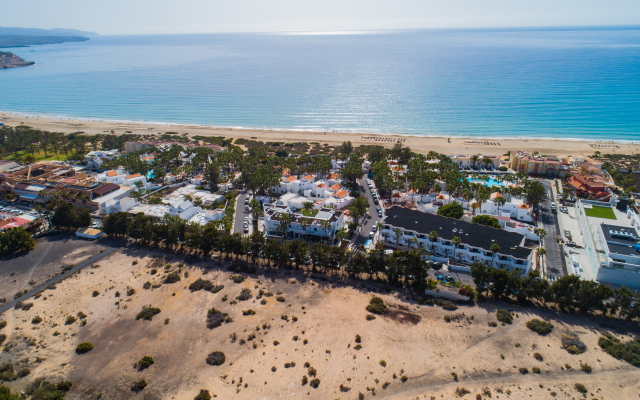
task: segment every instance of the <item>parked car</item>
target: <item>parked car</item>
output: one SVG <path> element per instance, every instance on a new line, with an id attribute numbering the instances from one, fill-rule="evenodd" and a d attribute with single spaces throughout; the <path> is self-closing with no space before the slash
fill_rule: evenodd
<path id="1" fill-rule="evenodd" d="M 369 235 L 369 239 L 373 239 L 374 235 L 375 235 L 375 231 L 373 230 L 372 230 Z"/>
<path id="2" fill-rule="evenodd" d="M 455 280 L 452 276 L 448 275 L 446 276 L 445 277 L 445 278 L 447 281 L 452 283 L 456 281 Z"/>
<path id="3" fill-rule="evenodd" d="M 437 277 L 438 280 L 443 281 L 445 280 L 443 275 L 439 274 Z"/>
<path id="4" fill-rule="evenodd" d="M 567 208 L 563 206 L 563 207 L 560 208 L 560 211 L 564 213 L 568 213 L 568 209 Z"/>

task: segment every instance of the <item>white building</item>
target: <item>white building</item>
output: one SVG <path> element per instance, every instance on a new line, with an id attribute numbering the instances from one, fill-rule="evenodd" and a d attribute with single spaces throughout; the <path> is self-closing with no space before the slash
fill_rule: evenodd
<path id="1" fill-rule="evenodd" d="M 421 248 L 426 252 L 431 253 L 431 259 L 436 261 L 453 262 L 465 265 L 469 265 L 477 261 L 496 268 L 506 269 L 510 271 L 517 270 L 522 275 L 527 274 L 531 266 L 532 250 L 524 247 L 525 237 L 520 234 L 516 233 L 450 218 L 395 206 L 386 210 L 386 218 L 381 222 L 385 225 L 381 232 L 382 239 L 388 247 Z M 496 242 L 500 247 L 500 251 L 494 254 L 490 246 Z M 454 237 L 459 237 L 462 243 L 455 247 L 453 241 Z M 429 238 L 429 234 L 434 231 L 439 235 L 433 241 Z"/>
<path id="2" fill-rule="evenodd" d="M 500 216 L 507 215 L 510 217 L 519 221 L 529 222 L 533 222 L 532 211 L 530 208 L 522 198 L 513 197 L 503 205 L 498 204 L 497 199 L 504 198 L 501 193 L 495 192 L 491 195 L 489 200 L 481 204 L 480 213 L 495 216 Z"/>
<path id="3" fill-rule="evenodd" d="M 97 151 L 91 151 L 85 155 L 85 163 L 90 167 L 95 168 L 99 168 L 105 161 L 109 161 L 116 157 L 120 155 L 119 150 L 101 150 Z"/>
<path id="4" fill-rule="evenodd" d="M 302 226 L 301 219 L 306 216 L 300 211 L 297 211 L 288 206 L 273 204 L 265 204 L 264 223 L 265 221 L 265 234 L 273 236 L 280 236 L 279 229 L 281 224 L 280 219 L 281 215 L 288 214 L 291 218 L 291 222 L 287 228 L 287 237 L 294 238 L 331 238 L 335 236 L 335 233 L 346 225 L 345 215 L 342 211 L 325 208 L 321 208 L 317 210 L 314 216 L 307 217 L 310 223 L 308 226 Z M 322 226 L 322 221 L 328 221 L 330 225 L 326 229 Z"/>
<path id="5" fill-rule="evenodd" d="M 132 208 L 136 206 L 137 202 L 134 198 L 128 197 L 124 197 L 119 199 L 110 199 L 100 204 L 99 209 L 102 214 L 108 214 L 122 212 L 127 212 Z"/>
<path id="6" fill-rule="evenodd" d="M 136 182 L 141 182 L 142 186 L 145 190 L 153 190 L 157 189 L 161 187 L 148 182 L 146 176 L 139 174 L 128 174 L 126 170 L 120 169 L 115 170 L 111 170 L 101 173 L 96 176 L 96 180 L 100 182 L 114 183 L 115 184 L 135 187 L 138 188 Z"/>

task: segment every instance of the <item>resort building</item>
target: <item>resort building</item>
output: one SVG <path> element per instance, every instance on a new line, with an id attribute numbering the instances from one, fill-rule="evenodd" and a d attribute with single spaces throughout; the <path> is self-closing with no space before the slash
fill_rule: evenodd
<path id="1" fill-rule="evenodd" d="M 314 238 L 319 240 L 323 238 L 331 238 L 335 236 L 335 233 L 346 225 L 346 217 L 342 211 L 326 208 L 321 208 L 313 211 L 309 216 L 305 216 L 300 209 L 297 210 L 289 206 L 273 204 L 264 204 L 264 226 L 266 235 L 282 237 L 281 216 L 286 214 L 291 218 L 291 222 L 286 226 L 286 236 L 290 238 Z M 305 218 L 309 225 L 305 225 L 302 218 Z"/>
<path id="2" fill-rule="evenodd" d="M 115 184 L 136 187 L 140 186 L 136 183 L 141 181 L 141 187 L 147 190 L 154 190 L 160 188 L 160 186 L 154 185 L 147 181 L 147 177 L 140 174 L 130 174 L 126 171 L 122 169 L 115 170 L 111 170 L 101 173 L 96 176 L 96 180 L 100 182 L 114 183 Z"/>
<path id="3" fill-rule="evenodd" d="M 563 177 L 571 174 L 572 166 L 568 161 L 561 161 L 556 155 L 539 156 L 541 155 L 533 156 L 528 153 L 519 151 L 515 152 L 511 152 L 509 160 L 510 168 L 517 172 L 525 172 L 532 175 L 551 177 Z"/>
<path id="4" fill-rule="evenodd" d="M 574 188 L 576 196 L 601 201 L 610 201 L 613 195 L 610 188 L 615 185 L 603 177 L 598 175 L 584 174 L 578 174 L 570 177 L 568 181 L 568 185 Z"/>
<path id="5" fill-rule="evenodd" d="M 512 197 L 507 202 L 501 193 L 495 192 L 490 195 L 489 200 L 481 204 L 481 208 L 479 210 L 479 214 L 487 214 L 493 216 L 505 216 L 520 221 L 529 222 L 533 222 L 532 211 L 530 207 L 523 198 Z M 504 204 L 501 204 L 500 198 L 504 199 Z"/>
<path id="6" fill-rule="evenodd" d="M 493 228 L 481 225 L 401 207 L 394 206 L 386 210 L 386 216 L 382 222 L 384 226 L 381 232 L 382 239 L 387 246 L 407 248 L 421 248 L 426 252 L 431 253 L 431 260 L 469 265 L 477 261 L 486 265 L 511 271 L 517 270 L 521 275 L 527 274 L 531 265 L 532 249 L 524 247 L 525 236 L 521 234 Z M 494 254 L 491 249 L 492 244 L 498 244 L 501 249 Z M 460 238 L 461 243 L 455 247 L 453 241 L 454 237 Z M 437 237 L 433 238 L 429 236 L 431 232 L 437 232 Z"/>
<path id="7" fill-rule="evenodd" d="M 582 236 L 588 262 L 582 262 L 580 266 L 586 273 L 586 278 L 593 277 L 596 281 L 636 288 L 640 288 L 640 235 L 636 228 L 638 223 L 635 212 L 627 206 L 626 202 L 620 201 L 616 206 L 606 203 L 581 199 L 576 204 Z"/>
<path id="8" fill-rule="evenodd" d="M 478 159 L 474 162 L 474 161 L 471 155 L 452 155 L 450 157 L 454 163 L 458 164 L 459 168 L 465 170 L 498 170 L 500 166 L 500 158 L 495 156 L 489 156 L 477 155 Z"/>
<path id="9" fill-rule="evenodd" d="M 92 168 L 99 168 L 105 161 L 109 161 L 116 157 L 120 156 L 119 150 L 100 150 L 98 151 L 91 151 L 84 156 L 86 165 Z"/>

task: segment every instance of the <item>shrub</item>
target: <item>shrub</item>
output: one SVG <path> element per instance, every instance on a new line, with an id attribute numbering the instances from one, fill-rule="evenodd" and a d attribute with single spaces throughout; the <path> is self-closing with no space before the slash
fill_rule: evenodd
<path id="1" fill-rule="evenodd" d="M 405 383 L 408 379 L 409 378 L 405 375 L 402 375 L 401 378 L 400 378 L 403 383 Z"/>
<path id="2" fill-rule="evenodd" d="M 441 303 L 441 306 L 444 310 L 453 311 L 458 309 L 458 306 L 454 303 L 450 301 L 443 301 L 445 302 Z"/>
<path id="3" fill-rule="evenodd" d="M 385 360 L 380 360 L 379 363 L 382 367 L 386 367 L 387 364 Z"/>
<path id="4" fill-rule="evenodd" d="M 223 313 L 215 308 L 210 308 L 207 313 L 206 324 L 207 328 L 212 329 L 218 327 L 222 325 L 222 323 L 227 323 L 232 322 L 232 320 L 227 313 Z"/>
<path id="5" fill-rule="evenodd" d="M 586 345 L 575 337 L 566 335 L 563 334 L 562 343 L 563 348 L 571 354 L 580 354 L 584 353 L 587 349 Z"/>
<path id="6" fill-rule="evenodd" d="M 520 369 L 519 367 L 519 372 L 524 375 L 524 374 L 528 374 L 529 371 L 528 370 L 526 367 L 521 367 Z"/>
<path id="7" fill-rule="evenodd" d="M 143 289 L 147 290 L 151 288 L 152 286 L 151 282 L 148 281 L 143 284 Z"/>
<path id="8" fill-rule="evenodd" d="M 548 322 L 537 319 L 532 319 L 532 320 L 527 321 L 526 326 L 533 331 L 541 335 L 545 335 L 549 333 L 553 330 L 554 326 L 554 325 Z"/>
<path id="9" fill-rule="evenodd" d="M 312 377 L 315 377 L 317 374 L 317 370 L 313 367 L 310 366 L 308 369 L 308 375 Z"/>
<path id="10" fill-rule="evenodd" d="M 211 400 L 211 396 L 208 391 L 208 390 L 201 389 L 199 394 L 194 397 L 194 400 Z"/>
<path id="11" fill-rule="evenodd" d="M 451 322 L 451 317 L 448 315 L 444 315 L 446 316 L 443 316 L 444 321 L 447 322 Z"/>
<path id="12" fill-rule="evenodd" d="M 135 294 L 135 289 L 131 288 L 128 288 L 127 291 L 127 296 L 131 296 Z"/>
<path id="13" fill-rule="evenodd" d="M 244 276 L 240 275 L 231 275 L 230 278 L 233 282 L 238 284 L 243 282 L 246 278 Z"/>
<path id="14" fill-rule="evenodd" d="M 100 292 L 96 290 L 95 289 L 92 293 L 92 297 L 96 297 L 99 296 Z"/>
<path id="15" fill-rule="evenodd" d="M 455 392 L 458 397 L 462 397 L 469 393 L 470 393 L 470 391 L 463 387 L 458 387 Z"/>
<path id="16" fill-rule="evenodd" d="M 158 308 L 157 308 L 150 306 L 143 306 L 142 311 L 139 312 L 136 316 L 136 320 L 144 319 L 145 320 L 152 321 L 153 316 L 154 316 L 160 313 L 162 311 Z"/>
<path id="17" fill-rule="evenodd" d="M 274 346 L 278 346 L 280 343 L 279 341 L 275 340 L 274 339 L 273 344 Z"/>
<path id="18" fill-rule="evenodd" d="M 87 318 L 87 315 L 80 311 L 80 312 L 77 313 L 77 317 L 81 319 L 83 319 Z"/>
<path id="19" fill-rule="evenodd" d="M 342 392 L 347 392 L 351 390 L 351 388 L 344 385 L 345 384 L 340 384 L 339 389 Z"/>
<path id="20" fill-rule="evenodd" d="M 374 314 L 383 314 L 386 310 L 386 306 L 384 303 L 383 299 L 374 296 L 370 301 L 369 305 L 366 306 L 366 310 Z"/>
<path id="21" fill-rule="evenodd" d="M 251 315 L 255 315 L 257 313 L 253 310 L 249 309 L 250 310 L 243 310 L 243 316 Z"/>
<path id="22" fill-rule="evenodd" d="M 276 299 L 279 302 L 284 302 L 286 301 L 285 297 L 281 296 L 277 296 Z"/>
<path id="23" fill-rule="evenodd" d="M 137 363 L 138 368 L 141 370 L 145 369 L 149 367 L 153 364 L 155 363 L 155 361 L 152 356 L 143 356 L 141 360 Z"/>
<path id="24" fill-rule="evenodd" d="M 508 311 L 504 309 L 498 309 L 496 312 L 496 317 L 498 321 L 508 324 L 512 324 L 513 320 L 513 318 L 512 314 Z"/>
<path id="25" fill-rule="evenodd" d="M 20 370 L 17 373 L 18 378 L 21 378 L 26 376 L 30 374 L 31 372 L 32 371 L 28 368 L 24 368 Z"/>
<path id="26" fill-rule="evenodd" d="M 308 378 L 305 374 L 302 378 L 302 386 L 306 385 L 308 382 Z"/>
<path id="27" fill-rule="evenodd" d="M 318 388 L 320 383 L 320 379 L 319 378 L 315 378 L 310 381 L 310 386 L 315 389 L 316 388 Z"/>
<path id="28" fill-rule="evenodd" d="M 354 349 L 358 351 L 363 347 L 359 344 L 358 343 L 355 347 L 354 345 Z"/>
<path id="29" fill-rule="evenodd" d="M 452 372 L 450 373 L 454 380 L 454 381 L 458 381 L 458 374 L 456 372 Z"/>
<path id="30" fill-rule="evenodd" d="M 6 327 L 7 326 L 7 322 L 5 321 L 0 321 L 0 329 L 2 329 Z"/>
<path id="31" fill-rule="evenodd" d="M 583 363 L 585 364 L 580 364 L 581 370 L 586 373 L 590 373 L 592 372 L 592 368 L 589 364 Z"/>
<path id="32" fill-rule="evenodd" d="M 574 386 L 577 391 L 583 394 L 586 394 L 588 391 L 584 385 L 580 383 L 575 383 L 575 385 Z"/>
<path id="33" fill-rule="evenodd" d="M 633 341 L 623 343 L 618 339 L 609 333 L 608 335 L 600 337 L 598 341 L 599 346 L 606 352 L 613 357 L 627 362 L 636 367 L 640 367 L 640 343 Z"/>
<path id="34" fill-rule="evenodd" d="M 288 315 L 284 314 L 286 315 L 281 315 L 281 320 L 283 320 L 287 322 L 289 321 L 289 319 Z"/>
<path id="35" fill-rule="evenodd" d="M 540 353 L 536 352 L 537 353 L 534 353 L 533 357 L 538 361 L 543 361 L 543 357 Z"/>
<path id="36" fill-rule="evenodd" d="M 213 366 L 217 366 L 221 365 L 225 362 L 226 358 L 224 353 L 219 351 L 214 351 L 208 355 L 206 359 L 206 363 Z"/>
<path id="37" fill-rule="evenodd" d="M 66 317 L 65 324 L 65 325 L 69 325 L 75 323 L 77 319 L 74 317 L 70 315 Z"/>
<path id="38" fill-rule="evenodd" d="M 146 380 L 142 379 L 138 381 L 135 381 L 130 389 L 134 392 L 138 392 L 144 389 L 147 385 L 147 384 Z"/>
<path id="39" fill-rule="evenodd" d="M 250 289 L 245 288 L 243 289 L 242 289 L 240 293 L 236 298 L 237 300 L 241 301 L 245 301 L 251 298 L 252 296 Z"/>
<path id="40" fill-rule="evenodd" d="M 214 294 L 220 292 L 223 288 L 224 290 L 224 285 L 218 285 L 216 286 L 209 291 Z"/>
<path id="41" fill-rule="evenodd" d="M 532 372 L 536 374 L 540 374 L 541 372 L 540 368 L 538 367 L 533 367 L 532 370 Z"/>
<path id="42" fill-rule="evenodd" d="M 358 334 L 356 334 L 355 338 L 355 342 L 357 343 L 361 343 L 361 336 Z"/>
<path id="43" fill-rule="evenodd" d="M 177 282 L 181 280 L 181 276 L 175 273 L 170 273 L 165 277 L 164 282 L 166 284 L 172 284 Z"/>
<path id="44" fill-rule="evenodd" d="M 200 278 L 199 278 L 189 286 L 189 290 L 192 292 L 196 291 L 203 290 L 211 291 L 214 287 L 214 285 L 208 280 L 204 280 Z"/>
<path id="45" fill-rule="evenodd" d="M 41 317 L 38 315 L 37 315 L 33 317 L 31 323 L 34 324 L 38 324 L 43 321 L 42 317 Z"/>
<path id="46" fill-rule="evenodd" d="M 375 316 L 371 314 L 367 314 L 365 318 L 366 318 L 367 321 L 375 320 L 376 318 Z"/>
<path id="47" fill-rule="evenodd" d="M 497 327 L 497 322 L 493 321 L 489 321 L 488 324 L 488 326 L 493 327 Z"/>
<path id="48" fill-rule="evenodd" d="M 94 347 L 91 343 L 85 342 L 84 343 L 80 343 L 76 348 L 76 350 L 75 350 L 77 354 L 84 354 L 92 350 Z"/>

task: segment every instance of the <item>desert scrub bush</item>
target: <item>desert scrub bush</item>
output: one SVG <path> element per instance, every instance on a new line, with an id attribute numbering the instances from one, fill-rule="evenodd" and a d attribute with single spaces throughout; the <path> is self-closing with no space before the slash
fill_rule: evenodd
<path id="1" fill-rule="evenodd" d="M 459 377 L 458 379 L 458 374 L 456 372 L 452 372 L 450 373 L 454 380 L 454 381 L 458 381 Z"/>
<path id="2" fill-rule="evenodd" d="M 5 321 L 0 321 L 0 329 L 2 329 L 6 327 L 7 326 L 7 322 Z"/>
<path id="3" fill-rule="evenodd" d="M 143 289 L 147 290 L 151 288 L 152 286 L 151 282 L 148 281 L 143 284 Z"/>
<path id="4" fill-rule="evenodd" d="M 355 339 L 355 343 L 361 343 L 361 336 L 358 334 L 356 334 Z"/>
<path id="5" fill-rule="evenodd" d="M 208 329 L 212 329 L 220 326 L 224 323 L 228 323 L 232 322 L 231 316 L 230 318 L 227 313 L 223 313 L 215 308 L 212 308 L 207 311 L 206 325 Z"/>
<path id="6" fill-rule="evenodd" d="M 75 350 L 77 354 L 84 354 L 94 349 L 94 347 L 91 343 L 87 342 L 83 342 L 78 345 Z"/>
<path id="7" fill-rule="evenodd" d="M 211 396 L 208 390 L 202 389 L 201 389 L 199 394 L 194 397 L 194 400 L 211 400 Z"/>
<path id="8" fill-rule="evenodd" d="M 192 292 L 196 291 L 203 290 L 209 291 L 214 288 L 214 285 L 208 280 L 204 280 L 200 278 L 198 278 L 198 279 L 189 285 L 188 289 Z"/>
<path id="9" fill-rule="evenodd" d="M 488 326 L 493 327 L 497 327 L 497 322 L 495 321 L 489 321 L 488 324 Z"/>
<path id="10" fill-rule="evenodd" d="M 208 355 L 206 359 L 206 363 L 213 366 L 217 366 L 221 365 L 225 362 L 226 358 L 224 353 L 220 351 L 214 351 Z"/>
<path id="11" fill-rule="evenodd" d="M 277 367 L 273 366 L 272 366 L 271 370 L 272 372 L 276 372 L 277 371 Z"/>
<path id="12" fill-rule="evenodd" d="M 128 287 L 126 293 L 128 297 L 129 295 L 129 297 L 134 295 L 135 293 L 135 289 Z"/>
<path id="13" fill-rule="evenodd" d="M 307 384 L 308 382 L 308 378 L 305 374 L 302 378 L 302 382 L 301 380 L 302 386 L 303 386 Z"/>
<path id="14" fill-rule="evenodd" d="M 508 310 L 502 309 L 498 309 L 496 312 L 496 319 L 501 322 L 507 324 L 512 324 L 513 320 L 513 316 L 512 315 Z"/>
<path id="15" fill-rule="evenodd" d="M 154 316 L 160 313 L 162 311 L 158 308 L 153 307 L 150 305 L 148 306 L 143 306 L 141 311 L 136 315 L 136 320 L 140 320 L 141 319 L 145 320 L 152 321 L 153 316 Z"/>
<path id="16" fill-rule="evenodd" d="M 138 381 L 136 381 L 132 384 L 131 391 L 136 392 L 142 391 L 147 385 L 147 384 L 146 380 L 142 379 Z"/>
<path id="17" fill-rule="evenodd" d="M 224 289 L 224 285 L 216 285 L 209 291 L 214 294 L 219 292 Z"/>
<path id="18" fill-rule="evenodd" d="M 386 310 L 386 306 L 381 298 L 374 296 L 370 301 L 369 305 L 366 306 L 366 310 L 374 314 L 379 314 L 377 315 L 383 314 Z"/>
<path id="19" fill-rule="evenodd" d="M 319 378 L 315 378 L 311 380 L 309 384 L 313 389 L 318 388 L 320 383 L 320 379 Z"/>
<path id="20" fill-rule="evenodd" d="M 314 367 L 310 366 L 308 369 L 308 375 L 312 377 L 315 377 L 317 375 L 317 371 Z"/>
<path id="21" fill-rule="evenodd" d="M 0 346 L 5 341 L 7 337 L 6 334 L 0 334 Z"/>
<path id="22" fill-rule="evenodd" d="M 405 383 L 408 379 L 409 378 L 405 375 L 402 375 L 400 379 L 403 382 L 401 383 Z"/>
<path id="23" fill-rule="evenodd" d="M 87 318 L 87 315 L 85 314 L 81 311 L 77 313 L 77 317 L 81 319 L 83 319 Z"/>
<path id="24" fill-rule="evenodd" d="M 281 320 L 283 320 L 287 322 L 289 321 L 289 319 L 288 315 L 284 314 L 286 315 L 281 315 Z"/>
<path id="25" fill-rule="evenodd" d="M 584 384 L 579 383 L 575 383 L 575 385 L 574 386 L 577 391 L 583 394 L 586 394 L 588 391 L 585 386 Z"/>
<path id="26" fill-rule="evenodd" d="M 149 367 L 153 364 L 155 363 L 155 361 L 152 356 L 143 356 L 142 359 L 137 362 L 137 366 L 139 370 L 143 370 Z"/>
<path id="27" fill-rule="evenodd" d="M 120 292 L 118 291 L 115 292 L 115 297 L 120 297 Z"/>
<path id="28" fill-rule="evenodd" d="M 583 372 L 587 373 L 591 373 L 592 372 L 592 368 L 589 364 L 583 363 L 585 364 L 580 364 L 580 367 Z"/>
<path id="29" fill-rule="evenodd" d="M 344 385 L 345 384 L 340 384 L 339 389 L 342 392 L 347 392 L 351 390 L 351 388 Z"/>
<path id="30" fill-rule="evenodd" d="M 70 325 L 76 322 L 77 320 L 74 316 L 68 315 L 65 321 L 65 325 Z"/>
<path id="31" fill-rule="evenodd" d="M 251 309 L 247 310 L 243 310 L 243 312 L 242 310 L 243 316 L 255 315 L 256 313 L 257 312 Z"/>
<path id="32" fill-rule="evenodd" d="M 375 316 L 371 314 L 367 314 L 365 318 L 368 321 L 375 320 L 376 318 Z"/>
<path id="33" fill-rule="evenodd" d="M 538 367 L 533 367 L 532 370 L 532 372 L 536 374 L 540 374 L 541 373 L 541 369 Z"/>
<path id="34" fill-rule="evenodd" d="M 553 330 L 554 326 L 554 325 L 548 322 L 537 319 L 532 319 L 527 322 L 526 325 L 529 329 L 541 335 L 545 335 L 549 333 Z"/>
<path id="35" fill-rule="evenodd" d="M 92 297 L 96 297 L 99 296 L 100 292 L 96 290 L 95 289 L 92 293 Z"/>
<path id="36" fill-rule="evenodd" d="M 284 364 L 284 368 L 290 368 L 295 367 L 296 363 L 294 362 L 288 362 Z"/>
<path id="37" fill-rule="evenodd" d="M 636 367 L 640 367 L 640 343 L 633 341 L 629 341 L 624 343 L 608 332 L 605 336 L 601 336 L 598 341 L 598 345 L 606 352 L 613 357 L 627 362 Z"/>
<path id="38" fill-rule="evenodd" d="M 286 301 L 285 297 L 281 296 L 277 296 L 276 299 L 279 302 L 284 302 Z"/>
<path id="39" fill-rule="evenodd" d="M 471 392 L 470 391 L 463 387 L 457 387 L 455 392 L 458 397 L 463 397 L 467 394 Z"/>
<path id="40" fill-rule="evenodd" d="M 453 311 L 457 310 L 458 308 L 458 306 L 454 303 L 450 301 L 445 301 L 440 304 L 440 305 L 444 310 Z"/>
<path id="41" fill-rule="evenodd" d="M 243 282 L 246 278 L 244 276 L 240 275 L 231 275 L 230 278 L 233 282 L 238 284 Z"/>
<path id="42" fill-rule="evenodd" d="M 154 269 L 151 269 L 150 273 L 151 275 L 155 275 L 158 271 L 156 268 L 152 268 Z"/>
<path id="43" fill-rule="evenodd" d="M 274 339 L 273 344 L 274 346 L 278 346 L 280 343 L 279 341 L 275 340 Z"/>
<path id="44" fill-rule="evenodd" d="M 37 315 L 33 317 L 31 323 L 34 324 L 38 324 L 42 322 L 44 320 L 38 315 Z"/>
<path id="45" fill-rule="evenodd" d="M 537 352 L 533 354 L 533 357 L 538 361 L 543 361 L 544 358 L 543 357 L 541 353 Z"/>
<path id="46" fill-rule="evenodd" d="M 262 305 L 266 305 L 267 303 L 266 299 L 262 299 L 260 303 Z"/>
<path id="47" fill-rule="evenodd" d="M 236 298 L 236 299 L 240 301 L 244 301 L 249 300 L 252 296 L 250 289 L 247 288 L 243 288 L 240 293 Z"/>
<path id="48" fill-rule="evenodd" d="M 354 349 L 358 351 L 362 348 L 361 344 L 356 344 L 358 345 L 354 346 Z"/>
<path id="49" fill-rule="evenodd" d="M 520 367 L 519 370 L 520 373 L 524 375 L 524 374 L 528 374 L 529 371 L 528 370 L 526 367 Z"/>
<path id="50" fill-rule="evenodd" d="M 181 276 L 175 273 L 169 273 L 165 278 L 163 282 L 166 284 L 172 284 L 177 282 L 181 280 Z"/>
<path id="51" fill-rule="evenodd" d="M 451 321 L 451 317 L 448 315 L 444 315 L 446 316 L 443 316 L 444 321 L 450 323 Z"/>
<path id="52" fill-rule="evenodd" d="M 386 361 L 384 360 L 380 360 L 379 363 L 382 367 L 386 367 L 387 365 Z"/>

